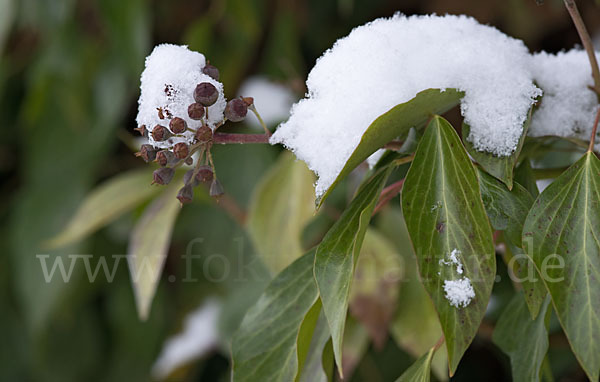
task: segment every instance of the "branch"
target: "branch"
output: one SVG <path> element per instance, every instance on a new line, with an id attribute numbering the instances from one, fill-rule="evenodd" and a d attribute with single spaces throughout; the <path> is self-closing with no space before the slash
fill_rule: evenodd
<path id="1" fill-rule="evenodd" d="M 593 153 L 594 151 L 594 145 L 597 129 L 599 123 L 600 117 L 600 108 L 599 106 L 596 116 L 591 135 L 590 142 L 588 149 L 588 151 Z"/>
<path id="2" fill-rule="evenodd" d="M 377 213 L 392 199 L 401 191 L 404 183 L 405 179 L 401 179 L 403 180 L 398 181 L 383 189 L 380 196 L 378 203 L 373 211 L 373 216 Z"/>
<path id="3" fill-rule="evenodd" d="M 269 143 L 269 139 L 270 137 L 265 134 L 244 134 L 226 133 L 222 133 L 216 132 L 213 136 L 213 143 L 218 144 L 265 144 Z"/>
<path id="4" fill-rule="evenodd" d="M 596 93 L 600 102 L 600 71 L 593 46 L 592 40 L 587 30 L 579 12 L 576 4 L 574 0 L 564 0 L 565 5 L 574 23 L 582 43 L 588 55 L 592 71 L 592 76 L 594 80 L 594 85 L 593 89 Z"/>

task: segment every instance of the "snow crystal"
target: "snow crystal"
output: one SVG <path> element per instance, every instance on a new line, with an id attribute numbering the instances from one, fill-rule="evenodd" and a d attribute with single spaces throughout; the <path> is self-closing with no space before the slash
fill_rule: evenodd
<path id="1" fill-rule="evenodd" d="M 445 259 L 440 259 L 439 262 L 440 265 L 449 265 L 447 266 L 455 265 L 456 267 L 456 271 L 459 275 L 463 273 L 463 265 L 460 260 L 458 256 L 460 256 L 461 252 L 461 251 L 457 249 L 453 249 L 449 255 L 448 256 L 449 261 L 443 260 Z"/>
<path id="2" fill-rule="evenodd" d="M 272 126 L 288 118 L 290 114 L 291 107 L 297 98 L 290 88 L 261 76 L 255 76 L 249 78 L 243 82 L 238 93 L 241 97 L 253 97 L 255 106 L 267 126 Z M 252 127 L 262 130 L 258 119 L 253 116 L 248 116 L 245 121 Z"/>
<path id="3" fill-rule="evenodd" d="M 271 144 L 281 143 L 288 147 L 319 176 L 315 191 L 320 197 L 333 182 L 360 140 L 363 133 L 376 118 L 398 104 L 409 101 L 420 91 L 430 88 L 444 89 L 455 88 L 466 92 L 460 107 L 466 121 L 471 127 L 469 139 L 476 149 L 502 156 L 510 155 L 517 145 L 527 113 L 540 91 L 532 82 L 529 52 L 522 42 L 509 37 L 492 27 L 482 25 L 472 18 L 464 16 L 410 16 L 397 15 L 388 19 L 379 19 L 355 29 L 346 37 L 340 40 L 318 60 L 307 78 L 308 97 L 293 105 L 291 118 L 281 125 L 271 139 Z"/>
<path id="4" fill-rule="evenodd" d="M 539 109 L 535 111 L 529 132 L 530 136 L 540 136 L 551 135 L 578 138 L 589 141 L 598 105 L 596 94 L 587 86 L 593 86 L 593 81 L 590 65 L 585 51 L 575 49 L 567 52 L 562 52 L 555 55 L 543 52 L 534 55 L 532 59 L 532 69 L 534 73 L 534 80 L 543 89 L 544 93 Z M 597 140 L 597 149 L 600 145 L 600 140 Z"/>
<path id="5" fill-rule="evenodd" d="M 188 106 L 194 102 L 193 93 L 196 86 L 202 82 L 209 82 L 215 86 L 219 92 L 219 97 L 215 104 L 208 108 L 208 124 L 212 128 L 224 119 L 223 113 L 226 103 L 221 83 L 202 73 L 202 69 L 206 63 L 205 58 L 201 53 L 190 51 L 187 47 L 168 44 L 162 44 L 155 47 L 151 54 L 146 58 L 144 70 L 141 77 L 141 90 L 137 120 L 138 126 L 145 125 L 150 131 L 158 124 L 168 127 L 170 118 L 175 117 L 183 118 L 190 129 L 198 129 L 203 122 L 190 119 L 187 112 Z M 183 137 L 175 137 L 163 142 L 155 142 L 150 134 L 149 143 L 160 148 L 167 148 L 178 142 L 192 143 L 194 135 L 192 131 L 186 131 Z M 159 118 L 159 108 L 163 113 L 164 119 Z"/>
<path id="6" fill-rule="evenodd" d="M 462 279 L 456 280 L 445 280 L 444 283 L 445 298 L 449 301 L 452 306 L 459 308 L 468 306 L 471 301 L 475 296 L 475 293 L 470 281 L 469 278 L 463 277 Z"/>
<path id="7" fill-rule="evenodd" d="M 218 336 L 217 321 L 220 310 L 220 304 L 217 300 L 209 299 L 197 309 L 188 315 L 185 320 L 183 332 L 167 340 L 161 352 L 152 369 L 152 373 L 156 379 L 164 379 L 179 367 L 202 356 L 218 344 Z"/>

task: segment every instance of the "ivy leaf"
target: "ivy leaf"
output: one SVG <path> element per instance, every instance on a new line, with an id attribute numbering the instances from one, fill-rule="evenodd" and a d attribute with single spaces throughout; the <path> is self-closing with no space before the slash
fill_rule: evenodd
<path id="1" fill-rule="evenodd" d="M 249 208 L 247 225 L 248 231 L 259 254 L 263 261 L 274 274 L 278 273 L 293 261 L 304 253 L 301 244 L 300 239 L 303 228 L 314 215 L 314 205 L 315 197 L 313 185 L 314 181 L 314 175 L 303 162 L 296 160 L 291 152 L 285 152 L 280 157 L 276 164 L 263 178 L 254 191 Z"/>
<path id="2" fill-rule="evenodd" d="M 492 226 L 495 230 L 505 231 L 508 238 L 517 246 L 521 246 L 521 241 L 522 229 L 528 212 L 534 201 L 531 195 L 524 187 L 514 182 L 512 190 L 509 190 L 506 185 L 481 170 L 478 172 L 480 188 L 483 203 Z"/>
<path id="3" fill-rule="evenodd" d="M 540 380 L 540 370 L 549 346 L 548 333 L 548 328 L 551 310 L 548 310 L 549 298 L 545 299 L 539 315 L 534 321 L 530 317 L 528 308 L 522 293 L 516 293 L 504 310 L 497 323 L 492 338 L 493 342 L 505 353 L 510 357 L 513 380 L 517 382 L 536 382 Z"/>
<path id="4" fill-rule="evenodd" d="M 164 193 L 147 207 L 132 231 L 130 238 L 128 252 L 128 261 L 138 314 L 141 320 L 147 320 L 152 303 L 168 251 L 174 224 L 181 207 L 176 197 L 178 190 L 177 186 L 169 186 Z"/>
<path id="5" fill-rule="evenodd" d="M 600 282 L 600 242 L 598 236 L 598 227 L 600 227 L 600 161 L 592 152 L 588 152 L 562 174 L 539 195 L 526 220 L 523 233 L 523 241 L 527 254 L 534 262 L 551 296 L 555 310 L 573 351 L 589 378 L 594 381 L 598 380 L 600 369 Z"/>
<path id="6" fill-rule="evenodd" d="M 322 312 L 320 300 L 318 300 L 311 309 L 319 313 L 316 323 L 311 333 L 306 333 L 307 337 L 310 341 L 310 345 L 307 349 L 307 353 L 298 357 L 304 361 L 300 367 L 296 380 L 300 382 L 327 382 L 328 378 L 324 366 L 322 358 L 325 347 L 330 338 L 327 322 L 323 312 Z M 305 334 L 301 330 L 299 337 L 300 342 L 301 336 Z"/>
<path id="7" fill-rule="evenodd" d="M 313 275 L 314 251 L 311 251 L 298 259 L 280 273 L 269 285 L 254 306 L 249 309 L 232 341 L 233 367 L 233 381 L 280 381 L 285 382 L 294 381 L 308 351 L 312 335 L 311 326 L 314 331 L 320 310 L 316 309 L 318 294 Z"/>
<path id="8" fill-rule="evenodd" d="M 368 128 L 363 135 L 360 142 L 331 186 L 317 202 L 319 208 L 338 183 L 372 154 L 387 143 L 397 138 L 404 139 L 412 127 L 423 127 L 434 114 L 442 114 L 458 104 L 465 93 L 452 89 L 441 90 L 437 89 L 428 89 L 418 93 L 414 98 L 407 102 L 397 105 L 376 119 Z"/>
<path id="9" fill-rule="evenodd" d="M 534 198 L 535 198 L 539 195 L 539 191 L 537 185 L 535 175 L 531 166 L 530 160 L 526 157 L 516 168 L 514 174 L 514 180 L 520 184 L 527 189 Z"/>
<path id="10" fill-rule="evenodd" d="M 151 186 L 152 172 L 147 170 L 135 170 L 117 176 L 109 180 L 91 192 L 82 203 L 63 231 L 46 243 L 49 248 L 57 248 L 77 241 L 92 233 L 99 228 L 109 223 L 125 212 L 137 206 L 158 192 L 161 188 Z"/>
<path id="11" fill-rule="evenodd" d="M 478 163 L 490 174 L 504 183 L 511 190 L 513 186 L 513 170 L 522 148 L 530 125 L 532 112 L 533 109 L 530 109 L 528 117 L 523 126 L 523 129 L 515 150 L 511 155 L 499 157 L 490 153 L 479 151 L 474 148 L 472 143 L 468 139 L 470 132 L 470 126 L 464 123 L 462 128 L 463 142 L 468 152 L 474 159 Z"/>
<path id="12" fill-rule="evenodd" d="M 474 337 L 485 312 L 493 286 L 496 266 L 492 233 L 481 198 L 476 172 L 456 133 L 450 124 L 437 115 L 429 125 L 417 149 L 414 159 L 406 177 L 402 194 L 402 207 L 408 230 L 414 246 L 422 281 L 433 301 L 439 316 L 448 351 L 450 375 L 454 373 L 462 356 Z M 464 290 L 466 286 L 473 286 L 474 298 L 463 300 L 466 304 L 451 305 L 445 294 L 446 282 L 460 280 Z M 448 260 L 451 254 L 455 255 L 461 267 Z"/>
<path id="13" fill-rule="evenodd" d="M 327 319 L 332 337 L 333 348 L 335 359 L 340 375 L 343 376 L 342 365 L 342 346 L 344 329 L 348 307 L 350 287 L 354 274 L 354 269 L 369 221 L 380 193 L 393 167 L 389 166 L 379 170 L 366 182 L 359 188 L 353 200 L 338 220 L 327 233 L 318 247 L 316 252 L 314 268 L 314 274 L 323 306 L 324 312 Z"/>
<path id="14" fill-rule="evenodd" d="M 431 367 L 431 363 L 435 350 L 435 346 L 422 356 L 401 375 L 395 382 L 430 382 Z"/>

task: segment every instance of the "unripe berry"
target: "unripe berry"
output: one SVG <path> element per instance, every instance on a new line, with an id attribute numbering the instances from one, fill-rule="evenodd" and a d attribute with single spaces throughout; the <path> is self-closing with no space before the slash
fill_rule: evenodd
<path id="1" fill-rule="evenodd" d="M 198 103 L 194 103 L 189 105 L 188 110 L 188 114 L 191 119 L 196 120 L 201 120 L 203 117 L 205 113 L 205 108 L 202 104 Z"/>
<path id="2" fill-rule="evenodd" d="M 197 85 L 194 91 L 193 95 L 196 102 L 201 104 L 205 106 L 210 106 L 214 104 L 218 98 L 218 92 L 215 86 L 208 82 L 204 82 Z"/>
<path id="3" fill-rule="evenodd" d="M 248 109 L 248 105 L 241 98 L 237 98 L 229 101 L 226 106 L 224 113 L 227 119 L 233 122 L 238 122 L 242 121 L 246 117 Z"/>
<path id="4" fill-rule="evenodd" d="M 221 184 L 217 178 L 214 178 L 211 184 L 209 193 L 211 197 L 218 197 L 224 194 L 224 192 L 223 188 Z"/>
<path id="5" fill-rule="evenodd" d="M 173 150 L 175 157 L 179 159 L 184 159 L 188 156 L 189 152 L 189 149 L 186 143 L 181 142 L 174 145 Z"/>
<path id="6" fill-rule="evenodd" d="M 213 132 L 212 129 L 205 125 L 202 125 L 196 132 L 195 137 L 198 142 L 207 142 L 211 140 L 213 136 Z"/>
<path id="7" fill-rule="evenodd" d="M 207 63 L 207 64 L 202 70 L 203 73 L 218 81 L 219 79 L 219 70 L 214 66 Z"/>
<path id="8" fill-rule="evenodd" d="M 160 125 L 156 125 L 153 130 L 152 132 L 152 136 L 155 141 L 159 142 L 164 141 L 170 138 L 173 134 L 164 126 Z"/>
<path id="9" fill-rule="evenodd" d="M 199 182 L 209 182 L 213 180 L 213 172 L 210 166 L 203 165 L 205 166 L 199 166 L 198 172 L 196 175 L 196 180 Z"/>
<path id="10" fill-rule="evenodd" d="M 147 144 L 143 144 L 141 147 L 140 152 L 134 154 L 138 157 L 140 157 L 147 163 L 155 160 L 157 153 L 158 150 L 151 145 Z"/>
<path id="11" fill-rule="evenodd" d="M 176 134 L 180 134 L 184 132 L 187 128 L 187 123 L 182 118 L 176 117 L 170 120 L 169 127 L 172 132 Z"/>
<path id="12" fill-rule="evenodd" d="M 185 204 L 192 202 L 193 198 L 193 187 L 190 185 L 186 185 L 180 189 L 178 193 L 177 198 L 183 206 L 184 203 Z"/>
<path id="13" fill-rule="evenodd" d="M 174 175 L 175 171 L 174 169 L 166 167 L 163 167 L 158 169 L 153 172 L 153 180 L 152 184 L 154 184 L 167 185 L 172 179 Z"/>
<path id="14" fill-rule="evenodd" d="M 160 166 L 167 166 L 167 165 L 175 163 L 177 161 L 175 157 L 174 153 L 171 152 L 166 150 L 160 150 L 156 155 L 156 160 Z"/>

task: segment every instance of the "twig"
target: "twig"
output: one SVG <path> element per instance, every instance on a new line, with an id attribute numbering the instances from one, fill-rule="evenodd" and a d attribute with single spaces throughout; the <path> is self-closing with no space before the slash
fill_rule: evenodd
<path id="1" fill-rule="evenodd" d="M 383 148 L 386 149 L 390 150 L 397 151 L 401 149 L 404 143 L 404 141 L 400 141 L 394 140 L 395 141 L 391 141 L 384 145 Z"/>
<path id="2" fill-rule="evenodd" d="M 438 350 L 442 345 L 444 343 L 445 339 L 444 335 L 442 335 L 439 339 L 434 346 L 434 351 Z"/>
<path id="3" fill-rule="evenodd" d="M 213 144 L 243 144 L 247 143 L 252 144 L 264 144 L 269 143 L 269 136 L 265 134 L 246 134 L 224 133 L 217 133 L 219 132 L 213 134 Z"/>
<path id="4" fill-rule="evenodd" d="M 582 44 L 586 51 L 589 59 L 592 71 L 592 76 L 594 80 L 594 87 L 593 89 L 596 93 L 600 102 L 600 71 L 596 57 L 592 41 L 574 0 L 564 0 L 565 5 L 574 23 L 582 43 Z"/>
<path id="5" fill-rule="evenodd" d="M 242 227 L 244 227 L 246 219 L 246 214 L 233 198 L 225 194 L 220 196 L 218 200 L 215 199 L 215 203 L 220 207 L 228 214 Z"/>
<path id="6" fill-rule="evenodd" d="M 400 192 L 403 186 L 405 179 L 401 179 L 403 180 L 398 181 L 383 189 L 380 195 L 379 200 L 375 208 L 374 207 L 373 216 L 377 213 L 392 199 Z"/>

